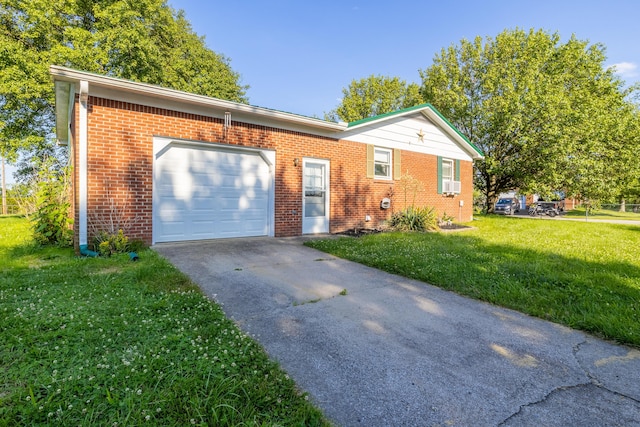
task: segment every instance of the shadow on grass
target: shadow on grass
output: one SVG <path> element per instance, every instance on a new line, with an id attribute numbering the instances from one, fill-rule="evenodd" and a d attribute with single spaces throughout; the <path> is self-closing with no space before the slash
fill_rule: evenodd
<path id="1" fill-rule="evenodd" d="M 639 221 L 638 225 L 628 224 L 616 224 L 616 226 L 622 230 L 630 231 L 635 232 L 640 232 L 640 223 Z M 640 254 L 640 246 L 638 246 L 634 248 L 631 248 L 632 251 L 635 250 L 635 252 Z"/>
<path id="2" fill-rule="evenodd" d="M 626 220 L 636 220 L 640 222 L 640 213 L 626 212 L 622 212 L 602 210 L 598 210 L 591 213 L 587 216 L 583 210 L 572 210 L 564 213 L 565 216 L 572 218 L 584 218 L 603 219 Z"/>
<path id="3" fill-rule="evenodd" d="M 6 261 L 7 267 L 16 268 L 32 268 L 40 264 L 47 263 L 54 261 L 61 261 L 65 259 L 71 259 L 75 256 L 73 248 L 62 248 L 54 246 L 43 246 L 31 241 L 10 247 L 7 251 L 7 257 Z"/>

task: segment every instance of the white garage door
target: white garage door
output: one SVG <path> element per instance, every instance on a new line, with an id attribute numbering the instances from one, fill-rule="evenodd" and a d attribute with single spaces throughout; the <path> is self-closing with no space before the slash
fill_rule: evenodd
<path id="1" fill-rule="evenodd" d="M 157 153 L 154 166 L 154 202 L 153 225 L 154 242 L 160 242 L 268 235 L 269 229 L 269 204 L 271 176 L 268 165 L 259 153 L 246 151 L 231 151 L 219 148 L 213 149 L 207 147 L 173 144 L 169 144 Z"/>

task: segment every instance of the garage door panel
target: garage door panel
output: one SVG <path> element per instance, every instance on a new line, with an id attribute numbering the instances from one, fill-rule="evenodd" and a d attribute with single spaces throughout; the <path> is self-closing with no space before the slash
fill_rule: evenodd
<path id="1" fill-rule="evenodd" d="M 220 205 L 219 207 L 221 211 L 230 210 L 238 211 L 239 210 L 246 210 L 249 206 L 250 202 L 248 198 L 244 197 L 236 197 L 228 196 L 220 198 Z"/>
<path id="2" fill-rule="evenodd" d="M 160 226 L 160 233 L 167 238 L 180 238 L 184 234 L 185 222 L 183 221 L 164 221 Z M 171 241 L 170 239 L 165 241 Z"/>
<path id="3" fill-rule="evenodd" d="M 205 195 L 200 195 L 193 198 L 193 206 L 192 210 L 197 212 L 208 211 L 215 212 L 217 209 L 217 205 L 216 201 L 213 197 Z"/>
<path id="4" fill-rule="evenodd" d="M 186 209 L 166 209 L 160 214 L 160 219 L 162 220 L 161 224 L 181 223 L 185 223 L 184 219 L 185 219 L 183 214 Z"/>
<path id="5" fill-rule="evenodd" d="M 271 178 L 269 167 L 258 153 L 206 150 L 183 146 L 172 146 L 161 153 L 154 166 L 154 230 L 155 242 L 267 235 L 268 231 L 268 224 Z"/>
<path id="6" fill-rule="evenodd" d="M 253 220 L 249 220 L 245 221 L 245 226 L 247 231 L 264 234 L 266 234 L 266 230 L 263 223 L 260 219 L 257 219 Z"/>
<path id="7" fill-rule="evenodd" d="M 251 217 L 258 217 L 262 218 L 263 214 L 262 203 L 257 203 L 257 201 L 245 202 L 238 200 L 234 202 L 228 199 L 227 203 L 220 207 L 220 208 L 217 212 L 222 215 L 225 215 L 231 213 L 235 215 L 242 216 L 246 218 Z M 253 205 L 246 205 L 250 203 Z"/>
<path id="8" fill-rule="evenodd" d="M 214 186 L 219 185 L 220 181 L 221 181 L 221 177 L 210 176 L 210 171 L 204 171 L 202 172 L 198 172 L 190 176 L 191 184 L 194 189 L 204 189 L 209 188 L 213 185 Z"/>
<path id="9" fill-rule="evenodd" d="M 194 237 L 203 236 L 206 240 L 211 235 L 215 228 L 215 223 L 211 218 L 199 220 L 194 218 L 191 223 L 191 233 Z"/>

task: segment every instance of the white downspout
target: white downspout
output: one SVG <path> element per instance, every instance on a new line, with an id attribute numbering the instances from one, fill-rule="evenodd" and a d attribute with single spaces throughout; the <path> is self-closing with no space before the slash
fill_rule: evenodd
<path id="1" fill-rule="evenodd" d="M 78 152 L 79 160 L 79 246 L 88 245 L 88 235 L 87 230 L 88 226 L 87 215 L 88 179 L 87 177 L 88 167 L 87 157 L 88 141 L 88 110 L 87 106 L 89 94 L 89 85 L 88 81 L 80 81 L 80 85 L 79 98 L 80 102 L 79 111 L 79 148 Z"/>

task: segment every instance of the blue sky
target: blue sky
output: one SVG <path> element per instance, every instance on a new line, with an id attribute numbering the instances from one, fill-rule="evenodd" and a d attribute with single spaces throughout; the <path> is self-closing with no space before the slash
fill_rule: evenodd
<path id="1" fill-rule="evenodd" d="M 308 116 L 322 117 L 339 104 L 343 90 L 352 80 L 374 75 L 398 77 L 408 82 L 420 83 L 418 70 L 429 68 L 435 53 L 465 38 L 495 36 L 506 29 L 543 29 L 551 33 L 558 32 L 564 41 L 574 34 L 583 41 L 605 44 L 608 58 L 607 65 L 617 64 L 622 78 L 629 84 L 640 80 L 640 1 L 636 0 L 480 0 L 439 1 L 371 0 L 366 1 L 338 0 L 313 1 L 259 0 L 168 0 L 171 7 L 184 10 L 195 32 L 204 37 L 211 49 L 229 58 L 233 69 L 241 75 L 241 83 L 251 86 L 247 93 L 250 104 Z M 7 181 L 12 182 L 13 167 L 7 169 Z"/>
<path id="2" fill-rule="evenodd" d="M 251 86 L 247 93 L 250 104 L 304 115 L 322 117 L 337 106 L 342 96 L 342 91 L 352 80 L 374 75 L 398 77 L 408 82 L 421 83 L 418 70 L 429 68 L 435 53 L 465 38 L 495 36 L 506 29 L 543 29 L 551 33 L 558 32 L 565 41 L 573 34 L 582 40 L 605 45 L 608 59 L 607 65 L 617 64 L 622 78 L 629 84 L 640 80 L 640 2 L 636 0 L 582 1 L 566 0 L 495 0 L 446 2 L 442 1 L 355 1 L 351 0 L 305 1 L 254 1 L 168 0 L 172 8 L 184 10 L 196 33 L 204 37 L 209 48 L 230 58 L 232 68 L 242 76 L 242 83 Z"/>

